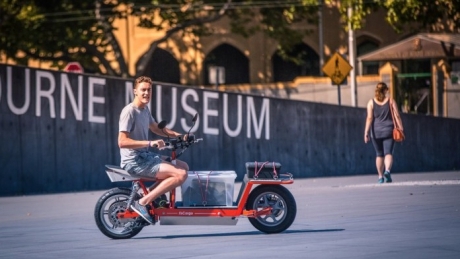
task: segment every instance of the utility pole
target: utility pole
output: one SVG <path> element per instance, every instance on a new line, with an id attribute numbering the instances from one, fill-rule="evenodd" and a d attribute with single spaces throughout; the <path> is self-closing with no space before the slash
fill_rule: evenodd
<path id="1" fill-rule="evenodd" d="M 320 66 L 318 67 L 322 68 L 324 65 L 324 52 L 323 33 L 323 26 L 322 22 L 323 18 L 322 19 L 323 9 L 323 5 L 322 0 L 319 0 L 318 17 L 318 24 L 319 44 L 319 56 Z M 321 68 L 320 71 L 320 76 L 323 76 L 323 72 Z"/>
<path id="2" fill-rule="evenodd" d="M 356 47 L 355 36 L 352 22 L 351 21 L 353 14 L 353 6 L 349 6 L 347 10 L 348 18 L 349 19 L 348 26 L 348 43 L 349 61 L 350 65 L 354 68 L 350 71 L 350 78 L 351 98 L 351 106 L 356 107 L 357 107 L 357 94 L 356 73 Z"/>

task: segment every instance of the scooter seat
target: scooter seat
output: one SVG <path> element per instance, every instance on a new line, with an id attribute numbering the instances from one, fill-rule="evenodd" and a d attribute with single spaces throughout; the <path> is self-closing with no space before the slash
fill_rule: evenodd
<path id="1" fill-rule="evenodd" d="M 118 166 L 114 165 L 105 165 L 106 167 L 106 172 L 112 183 L 113 182 L 128 181 L 140 180 L 153 181 L 157 181 L 155 180 L 157 179 L 148 177 L 142 176 L 143 177 L 135 176 L 130 174 L 125 170 Z"/>

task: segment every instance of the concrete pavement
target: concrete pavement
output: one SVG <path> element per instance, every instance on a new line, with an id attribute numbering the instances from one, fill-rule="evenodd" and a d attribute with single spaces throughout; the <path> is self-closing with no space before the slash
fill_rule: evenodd
<path id="1" fill-rule="evenodd" d="M 296 220 L 288 230 L 280 234 L 267 235 L 255 230 L 246 218 L 241 218 L 236 226 L 154 226 L 144 228 L 140 234 L 130 240 L 112 240 L 100 233 L 94 222 L 93 213 L 96 202 L 104 191 L 13 197 L 0 197 L 0 258 L 154 258 L 271 258 L 275 257 L 294 258 L 418 258 L 460 258 L 460 171 L 444 172 L 393 174 L 394 183 L 378 185 L 376 175 L 325 178 L 297 179 L 293 185 L 288 186 L 296 199 L 298 209 Z M 235 193 L 240 184 L 236 184 Z"/>

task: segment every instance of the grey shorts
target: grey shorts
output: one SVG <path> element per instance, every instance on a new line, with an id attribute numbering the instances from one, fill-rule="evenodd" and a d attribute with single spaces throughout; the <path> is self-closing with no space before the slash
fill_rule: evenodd
<path id="1" fill-rule="evenodd" d="M 160 155 L 152 152 L 142 152 L 136 157 L 134 162 L 126 164 L 124 168 L 129 174 L 137 176 L 143 176 L 151 178 L 155 178 L 158 171 L 159 171 L 160 165 L 163 160 L 162 160 Z"/>

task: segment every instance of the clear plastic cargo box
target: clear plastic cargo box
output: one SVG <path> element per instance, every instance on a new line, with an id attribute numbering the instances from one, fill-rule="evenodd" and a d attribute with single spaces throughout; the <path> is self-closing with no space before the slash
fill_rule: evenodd
<path id="1" fill-rule="evenodd" d="M 189 171 L 187 180 L 181 186 L 182 201 L 184 207 L 223 206 L 233 206 L 234 183 L 237 175 L 236 175 L 235 171 Z"/>

